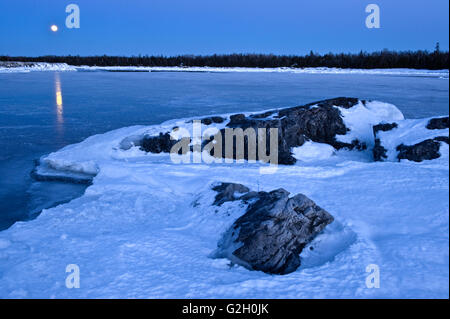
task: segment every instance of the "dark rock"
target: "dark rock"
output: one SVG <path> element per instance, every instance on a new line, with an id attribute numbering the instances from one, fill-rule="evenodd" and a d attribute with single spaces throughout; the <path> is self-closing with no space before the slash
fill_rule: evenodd
<path id="1" fill-rule="evenodd" d="M 389 131 L 399 126 L 398 125 L 398 124 L 394 122 L 395 123 L 381 123 L 374 126 L 373 127 L 373 131 L 375 139 L 375 144 L 373 150 L 372 149 L 373 157 L 374 161 L 382 161 L 387 158 L 387 154 L 386 156 L 387 151 L 381 144 L 381 140 L 377 137 L 377 133 L 380 131 Z"/>
<path id="2" fill-rule="evenodd" d="M 253 114 L 249 116 L 252 118 L 266 118 L 276 113 L 276 111 L 268 111 L 266 112 L 257 114 Z"/>
<path id="3" fill-rule="evenodd" d="M 205 125 L 209 125 L 213 123 L 217 123 L 218 124 L 223 123 L 225 119 L 221 117 L 217 116 L 211 116 L 213 117 L 209 117 L 201 119 L 201 123 Z"/>
<path id="4" fill-rule="evenodd" d="M 324 105 L 319 107 L 307 108 L 289 109 L 280 111 L 283 132 L 285 136 L 293 135 L 292 133 L 302 134 L 314 142 L 327 143 L 332 145 L 336 143 L 335 135 L 344 135 L 348 131 L 344 124 L 338 109 L 332 106 Z M 288 145 L 295 144 L 295 141 L 288 139 L 286 141 Z M 296 147 L 301 145 L 292 145 Z"/>
<path id="5" fill-rule="evenodd" d="M 402 144 L 395 149 L 399 152 L 397 156 L 398 160 L 405 159 L 417 162 L 420 162 L 424 160 L 430 160 L 435 159 L 440 157 L 439 148 L 440 150 L 440 141 L 444 138 L 444 142 L 446 137 L 439 137 L 440 138 L 428 139 L 423 141 L 419 143 L 409 146 Z"/>
<path id="6" fill-rule="evenodd" d="M 215 116 L 211 117 L 211 118 L 214 124 L 215 123 L 223 123 L 225 119 L 221 117 Z"/>
<path id="7" fill-rule="evenodd" d="M 230 123 L 229 121 L 228 126 L 231 126 L 236 125 L 242 123 L 245 119 L 245 115 L 243 114 L 235 114 L 230 116 Z"/>
<path id="8" fill-rule="evenodd" d="M 231 157 L 227 155 L 225 146 L 227 142 L 226 133 L 226 129 L 221 129 L 220 134 L 222 141 L 222 152 L 221 156 L 222 158 L 243 159 L 248 160 L 249 158 L 248 149 L 249 151 L 248 145 L 249 143 L 247 135 L 244 135 L 244 139 L 243 143 L 244 147 L 244 152 L 242 157 L 238 158 L 236 141 L 234 138 L 233 140 Z M 294 164 L 296 159 L 291 156 L 290 148 L 282 136 L 278 135 L 278 152 L 277 156 L 279 164 Z M 266 133 L 266 143 L 265 147 L 267 156 L 270 151 L 270 141 L 272 137 L 270 132 L 270 128 L 276 128 L 277 123 L 274 123 L 273 126 L 268 127 L 264 127 L 254 126 L 256 141 L 258 140 L 258 129 L 265 129 Z M 303 135 L 299 135 L 295 137 L 296 142 L 299 145 L 303 145 L 305 139 Z M 263 146 L 256 142 L 255 157 L 256 160 L 261 160 L 259 157 L 259 147 Z M 203 146 L 210 141 L 204 141 Z M 211 149 L 211 156 L 215 156 L 214 155 Z M 280 134 L 280 130 L 278 130 L 278 134 Z M 244 130 L 249 127 L 245 127 Z"/>
<path id="9" fill-rule="evenodd" d="M 382 146 L 379 138 L 376 138 L 375 141 L 374 148 L 373 146 L 372 152 L 374 161 L 382 161 L 385 159 L 387 159 L 387 149 Z"/>
<path id="10" fill-rule="evenodd" d="M 209 125 L 212 124 L 212 119 L 210 118 L 203 118 L 205 119 L 201 119 L 201 123 L 205 125 Z"/>
<path id="11" fill-rule="evenodd" d="M 238 199 L 247 204 L 251 201 L 259 197 L 259 193 L 255 191 L 249 191 L 249 192 L 239 197 L 240 198 Z"/>
<path id="12" fill-rule="evenodd" d="M 398 124 L 394 122 L 395 123 L 381 123 L 373 126 L 373 131 L 375 137 L 379 131 L 389 131 L 393 129 L 398 127 Z"/>
<path id="13" fill-rule="evenodd" d="M 241 194 L 241 195 L 249 192 L 250 190 L 248 188 L 241 184 L 231 183 L 220 183 L 220 184 L 213 187 L 212 189 L 217 192 L 213 205 L 220 206 L 224 203 L 228 201 L 233 201 L 239 199 L 239 195 L 238 197 L 237 194 Z"/>
<path id="14" fill-rule="evenodd" d="M 244 130 L 252 127 L 257 134 L 259 129 L 266 129 L 266 150 L 270 150 L 269 146 L 270 140 L 270 128 L 274 128 L 278 130 L 278 164 L 294 164 L 296 160 L 291 153 L 291 148 L 301 146 L 308 140 L 321 143 L 327 143 L 338 149 L 344 148 L 360 150 L 367 149 L 366 145 L 358 140 L 355 140 L 350 143 L 337 142 L 336 135 L 345 135 L 348 131 L 344 123 L 338 108 L 334 107 L 335 106 L 346 108 L 350 108 L 357 104 L 359 100 L 356 98 L 349 98 L 341 97 L 312 103 L 306 105 L 283 109 L 276 111 L 269 111 L 257 114 L 253 114 L 247 117 L 243 114 L 239 114 L 231 115 L 229 123 L 227 125 L 228 128 L 241 128 Z M 176 142 L 170 140 L 169 132 L 156 137 L 147 137 L 142 143 L 141 149 L 150 152 L 169 152 L 171 148 Z M 219 117 L 212 117 L 202 119 L 203 124 L 219 123 L 223 122 L 223 118 Z M 225 129 L 222 129 L 222 157 L 226 157 L 225 150 Z M 243 159 L 248 159 L 248 139 L 244 140 L 244 155 Z M 231 158 L 236 159 L 236 145 L 233 141 L 233 154 Z M 259 144 L 255 153 L 258 154 Z M 255 160 L 261 160 L 257 155 Z"/>
<path id="15" fill-rule="evenodd" d="M 436 129 L 444 129 L 449 128 L 449 117 L 442 117 L 440 118 L 436 118 L 430 119 L 426 127 L 426 128 L 431 130 Z"/>
<path id="16" fill-rule="evenodd" d="M 364 142 L 359 141 L 358 139 L 354 139 L 351 143 L 346 143 L 337 141 L 333 143 L 333 145 L 336 149 L 340 149 L 345 148 L 352 150 L 355 149 L 359 151 L 366 150 L 367 148 L 367 144 Z"/>
<path id="17" fill-rule="evenodd" d="M 427 139 L 413 145 L 407 145 L 401 144 L 396 147 L 398 153 L 397 158 L 400 162 L 401 159 L 406 159 L 417 162 L 439 158 L 441 154 L 439 153 L 441 142 L 449 143 L 449 138 L 446 136 L 439 136 L 431 139 Z M 387 158 L 387 150 L 381 143 L 380 138 L 376 135 L 380 131 L 389 131 L 399 126 L 397 123 L 383 123 L 374 126 L 373 129 L 375 140 L 375 145 L 373 149 L 373 157 L 375 161 L 382 161 Z M 448 117 L 444 117 L 440 118 L 434 118 L 429 121 L 426 127 L 429 129 L 443 129 L 448 128 Z"/>
<path id="18" fill-rule="evenodd" d="M 239 127 L 243 129 L 251 127 L 257 132 L 258 128 L 277 128 L 279 137 L 278 150 L 278 162 L 281 164 L 293 164 L 296 162 L 291 153 L 291 148 L 303 145 L 306 140 L 310 140 L 321 143 L 327 143 L 338 149 L 344 148 L 361 150 L 366 149 L 366 145 L 357 140 L 352 141 L 352 143 L 345 143 L 336 141 L 336 135 L 345 135 L 348 131 L 342 119 L 340 112 L 335 106 L 350 108 L 358 103 L 358 98 L 345 98 L 341 97 L 317 102 L 301 106 L 279 110 L 277 115 L 267 119 L 268 116 L 276 113 L 275 111 L 271 111 L 260 114 L 255 114 L 247 117 L 243 114 L 234 115 L 230 117 L 230 122 L 226 125 L 231 128 Z"/>
<path id="19" fill-rule="evenodd" d="M 358 104 L 359 100 L 358 98 L 338 97 L 339 98 L 334 98 L 321 101 L 317 103 L 309 103 L 311 104 L 309 105 L 313 105 L 317 104 L 319 107 L 326 106 L 339 106 L 348 109 Z M 365 105 L 366 101 L 365 100 L 361 100 L 361 102 Z"/>
<path id="20" fill-rule="evenodd" d="M 200 120 L 203 125 L 212 125 L 210 124 L 215 123 L 219 124 L 224 122 L 225 120 L 225 118 L 218 116 L 209 116 L 211 117 L 207 117 L 200 119 Z M 194 120 L 189 120 L 185 122 L 188 123 L 193 123 Z"/>
<path id="21" fill-rule="evenodd" d="M 303 194 L 299 194 L 289 199 L 289 192 L 283 189 L 278 189 L 271 192 L 259 192 L 251 196 L 256 200 L 248 206 L 245 214 L 234 222 L 224 235 L 218 246 L 218 257 L 225 257 L 252 270 L 257 270 L 273 274 L 285 274 L 295 271 L 300 265 L 300 259 L 299 255 L 304 247 L 329 224 L 334 220 L 333 216 L 318 206 L 311 200 Z"/>
<path id="22" fill-rule="evenodd" d="M 435 141 L 444 142 L 447 144 L 449 144 L 449 137 L 447 136 L 439 136 L 434 138 Z"/>
<path id="23" fill-rule="evenodd" d="M 171 139 L 170 133 L 161 133 L 157 136 L 147 136 L 142 139 L 141 145 L 141 149 L 147 152 L 158 153 L 164 152 L 169 153 L 174 145 L 181 140 Z M 181 153 L 181 149 L 180 151 L 179 153 Z"/>

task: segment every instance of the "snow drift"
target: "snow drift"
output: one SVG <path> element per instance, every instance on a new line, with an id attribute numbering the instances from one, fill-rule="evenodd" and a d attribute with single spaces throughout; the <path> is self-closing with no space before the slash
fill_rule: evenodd
<path id="1" fill-rule="evenodd" d="M 43 157 L 40 162 L 48 177 L 54 171 L 75 179 L 73 173 L 91 177 L 92 183 L 80 198 L 44 211 L 37 219 L 29 222 L 19 222 L 0 234 L 0 297 L 8 298 L 253 298 L 449 298 L 449 260 L 449 173 L 448 150 L 441 148 L 439 158 L 417 162 L 405 160 L 401 161 L 374 162 L 371 149 L 375 142 L 372 127 L 380 122 L 389 123 L 396 122 L 401 127 L 411 125 L 393 105 L 357 101 L 353 106 L 343 110 L 338 106 L 329 106 L 337 109 L 348 132 L 335 135 L 337 143 L 348 143 L 356 138 L 367 145 L 365 149 L 336 148 L 330 144 L 310 140 L 290 151 L 297 160 L 293 165 L 279 165 L 276 174 L 259 174 L 265 163 L 198 163 L 174 164 L 167 153 L 144 152 L 139 144 L 144 136 L 156 136 L 176 126 L 190 128 L 190 119 L 172 120 L 159 125 L 129 127 L 90 137 L 84 141 Z M 303 264 L 295 271 L 283 276 L 274 276 L 233 264 L 226 258 L 213 258 L 219 241 L 236 220 L 245 213 L 246 204 L 239 201 L 226 201 L 220 206 L 213 206 L 217 193 L 210 188 L 218 182 L 242 183 L 252 190 L 269 192 L 280 187 L 293 194 L 302 193 L 333 215 L 335 220 L 304 248 L 300 256 Z M 81 270 L 80 289 L 65 288 L 67 264 L 77 264 Z M 379 266 L 381 280 L 379 290 L 366 287 L 367 267 L 370 263 Z M 208 125 L 222 128 L 230 122 L 230 115 L 220 115 L 225 121 Z M 385 136 L 381 133 L 381 139 L 387 146 Z M 246 118 L 257 113 L 244 113 Z M 307 107 L 314 109 L 317 103 Z"/>
<path id="2" fill-rule="evenodd" d="M 25 73 L 35 71 L 57 71 L 61 72 L 70 71 L 76 71 L 77 67 L 69 65 L 65 63 L 57 63 L 35 62 L 0 62 L 0 73 Z"/>
<path id="3" fill-rule="evenodd" d="M 0 61 L 0 73 L 41 71 L 71 71 L 94 72 L 100 71 L 107 72 L 195 72 L 218 73 L 234 72 L 269 73 L 283 73 L 306 74 L 364 74 L 377 75 L 400 76 L 414 76 L 433 77 L 449 79 L 449 70 L 443 70 L 409 69 L 405 68 L 385 69 L 361 69 L 317 67 L 297 68 L 280 67 L 278 68 L 258 68 L 236 67 L 155 67 L 133 66 L 107 66 L 103 67 L 97 66 L 74 66 L 63 63 L 31 62 L 6 62 Z"/>

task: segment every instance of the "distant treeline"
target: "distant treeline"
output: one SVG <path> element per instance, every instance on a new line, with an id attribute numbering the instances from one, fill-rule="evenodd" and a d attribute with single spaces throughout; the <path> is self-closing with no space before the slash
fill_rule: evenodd
<path id="1" fill-rule="evenodd" d="M 256 67 L 260 68 L 291 67 L 297 68 L 312 67 L 359 68 L 365 69 L 380 68 L 403 68 L 426 69 L 449 69 L 449 51 L 444 52 L 437 49 L 433 52 L 425 51 L 403 51 L 399 52 L 386 50 L 372 53 L 362 52 L 358 53 L 336 54 L 330 53 L 322 55 L 311 52 L 307 55 L 302 56 L 292 55 L 250 54 L 235 54 L 199 56 L 195 55 L 183 55 L 170 57 L 160 56 L 133 56 L 129 57 L 123 56 L 42 56 L 38 57 L 0 56 L 0 61 L 46 62 L 53 63 L 65 63 L 77 66 L 83 65 L 92 66 L 161 66 L 234 67 Z"/>

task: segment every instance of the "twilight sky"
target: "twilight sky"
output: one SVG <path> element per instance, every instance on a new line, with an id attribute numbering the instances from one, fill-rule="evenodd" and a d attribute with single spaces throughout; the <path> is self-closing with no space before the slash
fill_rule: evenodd
<path id="1" fill-rule="evenodd" d="M 396 50 L 434 49 L 435 43 L 439 41 L 442 50 L 449 50 L 449 4 L 447 0 L 289 0 L 68 0 L 0 0 L 0 55 L 23 55 L 34 56 L 50 54 L 55 55 L 136 55 L 140 54 L 159 55 L 234 53 L 306 54 L 311 50 L 319 53 L 373 51 L 386 48 Z M 366 14 L 365 7 L 372 2 L 379 5 L 380 9 L 381 29 L 368 29 L 365 25 Z M 70 2 L 80 6 L 80 29 L 69 29 L 65 27 L 66 12 L 65 8 Z M 50 32 L 51 24 L 56 24 L 60 29 L 56 32 Z"/>

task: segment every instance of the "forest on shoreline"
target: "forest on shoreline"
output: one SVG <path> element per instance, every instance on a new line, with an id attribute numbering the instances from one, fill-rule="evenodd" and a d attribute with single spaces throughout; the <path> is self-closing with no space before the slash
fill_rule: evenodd
<path id="1" fill-rule="evenodd" d="M 235 67 L 268 68 L 287 67 L 294 68 L 317 67 L 370 69 L 397 68 L 428 69 L 432 70 L 449 69 L 449 51 L 441 51 L 437 48 L 434 52 L 420 50 L 416 51 L 390 51 L 386 50 L 368 53 L 361 51 L 360 53 L 318 54 L 311 51 L 308 55 L 241 54 L 188 55 L 170 56 L 172 57 L 143 55 L 133 56 L 81 56 L 77 55 L 59 56 L 50 55 L 37 57 L 15 56 L 0 56 L 0 61 L 40 62 L 57 63 L 65 63 L 76 66 L 145 66 L 172 67 L 176 66 L 187 67 Z"/>

